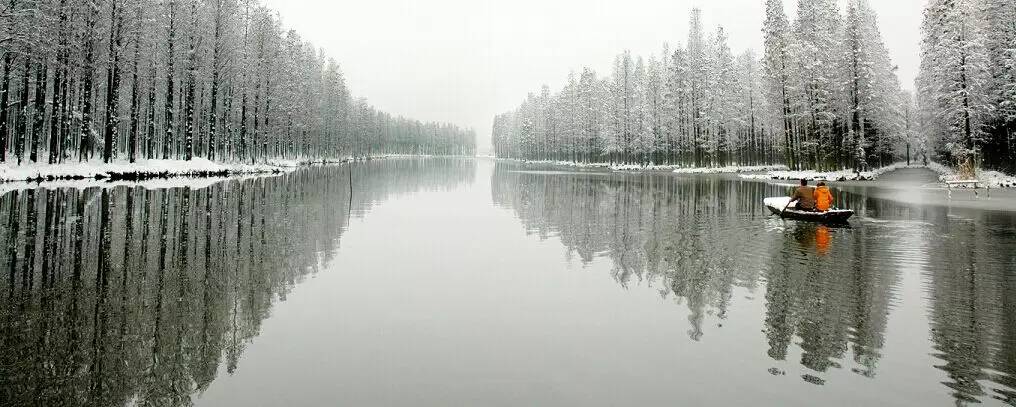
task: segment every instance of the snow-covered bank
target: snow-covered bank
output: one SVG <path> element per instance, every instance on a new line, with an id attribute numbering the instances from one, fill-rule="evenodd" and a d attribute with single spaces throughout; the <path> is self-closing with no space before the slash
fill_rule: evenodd
<path id="1" fill-rule="evenodd" d="M 204 176 L 200 177 L 184 176 L 165 178 L 156 178 L 129 180 L 118 180 L 87 178 L 83 179 L 60 179 L 49 181 L 14 181 L 0 183 L 0 196 L 12 191 L 22 191 L 32 189 L 76 189 L 81 190 L 95 188 L 110 189 L 120 187 L 139 187 L 150 190 L 177 188 L 188 188 L 195 190 L 207 188 L 221 182 L 233 180 L 244 180 L 255 178 L 272 177 L 282 175 L 281 173 L 272 173 L 248 174 L 240 176 Z"/>
<path id="2" fill-rule="evenodd" d="M 529 164 L 548 165 L 581 168 L 602 169 L 616 171 L 627 171 L 631 172 L 646 171 L 667 171 L 682 174 L 712 174 L 754 172 L 787 169 L 785 165 L 752 166 L 699 167 L 689 167 L 681 165 L 665 165 L 649 164 L 645 165 L 637 164 L 623 164 L 604 162 L 596 162 L 586 163 L 567 161 L 543 160 L 528 160 L 505 158 L 499 158 L 493 157 L 499 160 L 511 161 Z"/>
<path id="3" fill-rule="evenodd" d="M 676 169 L 672 172 L 680 174 L 726 174 L 771 171 L 779 171 L 788 169 L 785 165 L 767 165 L 765 166 L 737 166 L 715 167 L 683 168 Z"/>
<path id="4" fill-rule="evenodd" d="M 982 171 L 978 171 L 976 178 L 980 181 L 981 185 L 990 188 L 1016 188 L 1016 177 L 1012 176 L 996 171 Z M 951 171 L 947 173 L 940 173 L 940 180 L 944 182 L 949 181 L 955 181 L 962 180 L 963 177 Z"/>
<path id="5" fill-rule="evenodd" d="M 294 171 L 300 167 L 315 165 L 328 165 L 400 157 L 404 156 L 385 155 L 342 159 L 318 159 L 270 160 L 263 164 L 216 163 L 200 157 L 189 160 L 143 160 L 133 163 L 118 161 L 108 164 L 97 161 L 66 163 L 53 165 L 43 164 L 29 164 L 18 166 L 0 163 L 0 195 L 11 191 L 41 188 L 68 188 L 75 189 L 129 187 L 138 186 L 150 190 L 187 187 L 193 189 L 202 189 L 223 181 L 275 176 Z"/>
<path id="6" fill-rule="evenodd" d="M 743 179 L 760 180 L 798 180 L 802 178 L 817 181 L 874 181 L 884 174 L 903 168 L 926 168 L 938 174 L 941 182 L 951 181 L 960 179 L 956 172 L 947 166 L 934 162 L 927 164 L 909 164 L 902 162 L 867 171 L 856 172 L 852 170 L 828 171 L 803 170 L 797 171 L 788 170 L 785 165 L 709 167 L 687 167 L 679 165 L 652 165 L 615 164 L 602 162 L 582 163 L 567 161 L 541 160 L 525 160 L 494 157 L 495 159 L 530 164 L 559 166 L 575 168 L 612 170 L 613 171 L 668 171 L 677 174 L 736 174 Z M 1016 177 L 995 171 L 978 171 L 978 178 L 984 186 L 991 188 L 1016 188 Z"/>
<path id="7" fill-rule="evenodd" d="M 785 170 L 783 171 L 771 171 L 760 174 L 741 174 L 740 178 L 760 180 L 795 180 L 802 179 L 828 181 L 868 181 L 877 179 L 881 175 L 891 171 L 903 168 L 929 168 L 928 166 L 920 165 L 908 165 L 905 163 L 896 163 L 891 165 L 868 171 L 863 171 L 857 172 L 853 170 L 827 171 L 802 170 L 794 171 Z"/>
<path id="8" fill-rule="evenodd" d="M 985 187 L 998 189 L 1003 188 L 1016 188 L 1016 176 L 1009 175 L 998 171 L 984 170 L 978 170 L 975 178 Z M 939 178 L 942 182 L 963 180 L 968 177 L 963 177 L 951 168 L 937 163 L 931 163 L 926 167 L 939 174 Z"/>
<path id="9" fill-rule="evenodd" d="M 339 159 L 275 159 L 259 164 L 247 164 L 231 162 L 220 163 L 196 157 L 191 160 L 164 160 L 158 159 L 142 160 L 132 163 L 121 159 L 108 164 L 97 160 L 53 164 L 36 163 L 17 165 L 9 163 L 0 163 L 0 182 L 72 180 L 95 179 L 148 179 L 178 177 L 217 177 L 246 174 L 261 174 L 287 172 L 302 166 L 336 164 L 394 158 L 419 157 L 431 157 L 426 155 L 412 155 L 387 154 L 362 157 L 350 157 Z"/>
<path id="10" fill-rule="evenodd" d="M 297 165 L 261 164 L 216 163 L 203 158 L 195 158 L 191 160 L 142 160 L 132 163 L 125 161 L 116 161 L 109 164 L 98 161 L 75 162 L 56 164 L 26 164 L 22 165 L 0 164 L 0 182 L 25 181 L 43 181 L 85 179 L 140 179 L 163 178 L 186 176 L 193 177 L 222 176 L 240 174 L 258 174 L 282 172 L 295 167 Z"/>
<path id="11" fill-rule="evenodd" d="M 137 162 L 117 161 L 108 164 L 98 161 L 76 162 L 51 165 L 47 164 L 28 164 L 22 165 L 0 164 L 0 195 L 11 191 L 39 188 L 65 188 L 84 189 L 96 187 L 111 188 L 122 186 L 138 186 L 148 189 L 158 189 L 188 187 L 192 189 L 201 189 L 226 180 L 239 180 L 284 174 L 306 166 L 342 164 L 396 158 L 426 158 L 430 155 L 411 155 L 388 154 L 362 157 L 350 157 L 338 159 L 296 159 L 288 160 L 274 159 L 262 164 L 216 163 L 199 157 L 191 160 L 141 160 Z"/>
<path id="12" fill-rule="evenodd" d="M 895 170 L 905 168 L 926 168 L 938 174 L 941 182 L 960 180 L 962 177 L 953 169 L 938 163 L 932 162 L 927 165 L 915 164 L 897 163 L 869 171 L 856 172 L 852 170 L 846 170 L 825 172 L 808 170 L 798 171 L 770 171 L 758 174 L 741 174 L 740 178 L 758 180 L 796 180 L 800 179 L 832 181 L 871 181 L 876 180 L 882 175 Z M 1016 188 L 1016 178 L 996 171 L 978 171 L 977 179 L 985 186 L 989 188 Z"/>

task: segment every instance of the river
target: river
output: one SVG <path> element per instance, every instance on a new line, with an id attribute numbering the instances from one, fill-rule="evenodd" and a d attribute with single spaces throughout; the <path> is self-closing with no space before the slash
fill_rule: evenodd
<path id="1" fill-rule="evenodd" d="M 0 405 L 320 406 L 325 405 L 442 406 L 580 405 L 585 406 L 730 405 L 1016 405 L 1016 214 L 1012 206 L 990 209 L 913 202 L 857 187 L 834 188 L 840 205 L 859 212 L 847 228 L 781 220 L 765 213 L 762 197 L 785 194 L 784 186 L 723 176 L 575 171 L 483 159 L 402 158 L 339 166 L 318 166 L 272 177 L 220 180 L 190 187 L 121 186 L 3 190 L 0 203 Z"/>

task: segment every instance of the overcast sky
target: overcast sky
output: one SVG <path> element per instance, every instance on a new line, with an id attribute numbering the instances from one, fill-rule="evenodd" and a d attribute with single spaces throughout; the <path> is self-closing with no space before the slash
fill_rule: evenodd
<path id="1" fill-rule="evenodd" d="M 660 52 L 663 42 L 684 43 L 687 34 L 689 10 L 699 7 L 710 30 L 721 23 L 729 33 L 730 46 L 736 53 L 752 47 L 761 55 L 761 27 L 765 0 L 380 0 L 358 1 L 312 0 L 268 0 L 268 5 L 280 13 L 286 28 L 294 29 L 339 61 L 354 95 L 367 98 L 376 108 L 423 120 L 445 121 L 476 129 L 481 152 L 488 146 L 493 115 L 512 109 L 544 83 L 556 90 L 566 82 L 568 72 L 590 66 L 602 76 L 609 74 L 614 55 L 627 48 L 642 56 Z M 879 16 L 882 32 L 905 88 L 911 89 L 919 65 L 919 31 L 924 0 L 869 0 Z M 785 0 L 788 15 L 793 18 L 798 0 Z"/>

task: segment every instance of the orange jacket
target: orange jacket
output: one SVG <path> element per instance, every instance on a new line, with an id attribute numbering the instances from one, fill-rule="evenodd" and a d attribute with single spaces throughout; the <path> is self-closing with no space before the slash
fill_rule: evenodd
<path id="1" fill-rule="evenodd" d="M 828 188 L 824 186 L 816 188 L 814 193 L 814 197 L 816 204 L 816 209 L 820 211 L 827 211 L 831 208 L 834 201 L 833 196 Z"/>

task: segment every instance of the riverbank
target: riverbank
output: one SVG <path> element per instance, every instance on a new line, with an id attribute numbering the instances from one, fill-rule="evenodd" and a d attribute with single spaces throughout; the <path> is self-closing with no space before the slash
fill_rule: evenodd
<path id="1" fill-rule="evenodd" d="M 883 174 L 903 168 L 926 168 L 943 176 L 953 174 L 952 170 L 935 162 L 927 165 L 896 163 L 887 166 L 867 171 L 842 170 L 836 171 L 798 170 L 768 171 L 763 173 L 745 174 L 740 175 L 740 178 L 758 180 L 794 180 L 805 179 L 817 181 L 872 181 L 877 179 Z"/>
<path id="2" fill-rule="evenodd" d="M 821 171 L 809 170 L 793 171 L 782 165 L 707 167 L 688 167 L 677 165 L 640 165 L 601 163 L 580 163 L 565 161 L 542 160 L 538 161 L 489 157 L 498 160 L 503 160 L 535 165 L 545 165 L 581 169 L 626 172 L 669 172 L 677 174 L 735 174 L 742 179 L 757 180 L 787 181 L 805 179 L 816 181 L 857 182 L 870 182 L 878 180 L 884 175 L 902 169 L 927 169 L 938 175 L 937 183 L 944 185 L 948 181 L 954 181 L 962 178 L 952 169 L 939 163 L 919 164 L 896 163 L 872 170 L 859 172 L 851 170 L 829 171 Z M 994 189 L 1003 189 L 1016 188 L 1016 177 L 995 171 L 981 170 L 977 177 L 983 187 Z"/>
<path id="3" fill-rule="evenodd" d="M 162 178 L 132 179 L 121 179 L 117 180 L 88 178 L 84 179 L 61 179 L 49 181 L 14 181 L 0 183 L 0 196 L 13 191 L 22 191 L 34 189 L 71 189 L 82 190 L 94 188 L 109 189 L 120 187 L 139 187 L 149 190 L 156 190 L 178 188 L 188 188 L 192 190 L 197 190 L 207 188 L 221 182 L 235 180 L 241 181 L 256 178 L 269 178 L 283 175 L 287 172 L 266 173 L 218 176 L 203 176 L 199 177 L 181 176 Z"/>
<path id="4" fill-rule="evenodd" d="M 105 180 L 109 181 L 165 179 L 178 177 L 201 178 L 281 173 L 291 171 L 299 167 L 313 165 L 342 164 L 352 162 L 394 158 L 419 157 L 431 157 L 427 155 L 409 155 L 391 154 L 362 157 L 349 157 L 341 159 L 300 159 L 286 160 L 276 159 L 257 164 L 248 164 L 232 162 L 215 162 L 202 158 L 194 158 L 190 160 L 166 160 L 158 159 L 142 160 L 132 163 L 121 159 L 107 164 L 97 160 L 54 164 L 35 163 L 18 165 L 7 163 L 0 164 L 0 184 L 12 182 L 44 182 L 74 180 Z"/>
<path id="5" fill-rule="evenodd" d="M 66 180 L 131 180 L 160 179 L 178 177 L 221 177 L 240 174 L 262 174 L 283 172 L 302 165 L 297 161 L 277 161 L 261 164 L 219 163 L 202 158 L 195 158 L 191 160 L 142 160 L 132 163 L 125 160 L 106 163 L 95 161 L 75 162 L 55 164 L 26 164 L 20 165 L 0 164 L 0 182 L 36 182 Z"/>
<path id="6" fill-rule="evenodd" d="M 588 163 L 553 160 L 527 160 L 487 156 L 482 158 L 488 158 L 534 165 L 545 165 L 584 169 L 594 169 L 625 172 L 671 172 L 681 174 L 715 174 L 778 171 L 787 169 L 786 165 L 739 166 L 711 167 L 690 167 L 682 165 L 632 164 L 624 164 L 604 162 L 592 162 Z"/>
<path id="7" fill-rule="evenodd" d="M 855 181 L 874 181 L 886 174 L 903 169 L 927 169 L 937 174 L 939 183 L 960 180 L 961 176 L 952 169 L 941 164 L 932 162 L 926 165 L 920 164 L 897 163 L 872 170 L 859 172 L 851 170 L 831 171 L 826 172 L 809 170 L 795 171 L 768 171 L 760 173 L 741 174 L 740 178 L 755 180 L 793 180 L 806 179 L 814 181 L 836 181 L 840 182 Z M 982 170 L 978 172 L 977 178 L 980 182 L 982 187 L 997 189 L 1006 188 L 1016 188 L 1016 178 L 999 172 Z"/>
<path id="8" fill-rule="evenodd" d="M 963 217 L 969 215 L 969 210 L 1013 211 L 1016 207 L 1016 188 L 998 188 L 974 190 L 963 188 L 954 189 L 950 192 L 940 180 L 943 175 L 924 167 L 906 167 L 883 173 L 878 179 L 862 181 L 857 180 L 837 181 L 829 181 L 830 188 L 836 193 L 840 191 L 913 205 L 930 205 L 950 208 L 950 215 Z M 747 180 L 766 183 L 783 187 L 788 191 L 797 185 L 796 180 L 759 179 L 740 178 Z"/>

